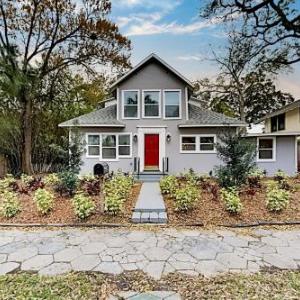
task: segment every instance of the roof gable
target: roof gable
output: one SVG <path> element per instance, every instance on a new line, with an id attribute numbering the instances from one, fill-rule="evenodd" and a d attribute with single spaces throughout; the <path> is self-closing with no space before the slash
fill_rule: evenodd
<path id="1" fill-rule="evenodd" d="M 192 89 L 193 89 L 193 84 L 185 77 L 172 67 L 163 60 L 158 56 L 153 53 L 147 57 L 143 60 L 137 65 L 116 81 L 112 84 L 110 88 L 113 89 L 117 87 L 120 84 L 128 79 L 134 74 L 140 70 L 145 66 L 152 62 L 155 62 L 162 66 L 186 84 Z"/>

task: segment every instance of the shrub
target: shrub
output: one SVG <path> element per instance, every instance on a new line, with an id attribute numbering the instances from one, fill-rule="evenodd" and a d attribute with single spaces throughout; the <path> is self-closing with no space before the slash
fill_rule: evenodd
<path id="1" fill-rule="evenodd" d="M 261 188 L 261 179 L 263 178 L 264 174 L 264 172 L 262 170 L 258 169 L 253 169 L 248 175 L 247 181 L 250 188 Z"/>
<path id="2" fill-rule="evenodd" d="M 95 205 L 91 198 L 87 196 L 86 196 L 82 193 L 77 193 L 72 200 L 73 205 L 76 216 L 82 219 L 89 217 L 93 212 L 95 209 Z"/>
<path id="3" fill-rule="evenodd" d="M 22 174 L 20 178 L 23 185 L 24 184 L 25 186 L 29 186 L 30 182 L 34 180 L 34 177 L 26 174 Z"/>
<path id="4" fill-rule="evenodd" d="M 60 183 L 60 179 L 58 175 L 59 174 L 53 173 L 51 173 L 44 177 L 44 180 L 43 180 L 46 185 L 50 186 L 54 186 L 59 184 Z"/>
<path id="5" fill-rule="evenodd" d="M 0 180 L 0 192 L 3 192 L 8 189 L 12 189 L 15 184 L 16 184 L 16 179 L 12 176 L 14 175 L 9 174 L 4 177 L 4 178 Z"/>
<path id="6" fill-rule="evenodd" d="M 80 180 L 80 189 L 90 196 L 95 195 L 99 195 L 99 194 L 101 190 L 101 179 L 98 177 L 92 176 L 88 175 L 90 176 L 83 176 Z"/>
<path id="7" fill-rule="evenodd" d="M 275 174 L 274 176 L 274 180 L 277 182 L 280 189 L 291 190 L 291 187 L 289 183 L 288 182 L 288 175 L 284 172 L 282 170 L 278 170 Z"/>
<path id="8" fill-rule="evenodd" d="M 115 215 L 122 211 L 123 205 L 125 200 L 120 197 L 121 196 L 116 193 L 114 194 L 110 194 L 106 196 L 105 197 L 105 202 L 104 200 L 105 206 L 105 211 L 114 215 Z"/>
<path id="9" fill-rule="evenodd" d="M 6 191 L 1 194 L 1 213 L 4 217 L 9 218 L 14 217 L 17 213 L 21 211 L 20 204 L 20 203 L 17 198 L 17 195 L 14 193 L 10 191 Z"/>
<path id="10" fill-rule="evenodd" d="M 220 136 L 220 143 L 217 143 L 216 146 L 218 157 L 223 161 L 224 165 L 219 166 L 215 168 L 215 173 L 220 185 L 225 188 L 232 187 L 238 187 L 247 182 L 248 175 L 255 166 L 255 162 L 256 148 L 254 144 L 246 140 L 242 132 L 234 133 L 229 131 L 224 134 Z"/>
<path id="11" fill-rule="evenodd" d="M 199 195 L 199 190 L 194 186 L 189 184 L 181 188 L 176 189 L 174 196 L 175 196 L 175 204 L 176 210 L 181 211 L 187 211 L 193 208 L 195 204 L 195 203 L 198 199 Z"/>
<path id="12" fill-rule="evenodd" d="M 170 194 L 172 195 L 178 186 L 178 181 L 176 177 L 171 175 L 170 176 L 166 176 L 161 179 L 160 182 L 160 188 L 162 193 L 165 194 Z"/>
<path id="13" fill-rule="evenodd" d="M 40 188 L 35 191 L 33 199 L 35 202 L 37 206 L 37 210 L 43 214 L 44 215 L 48 213 L 53 207 L 54 202 L 54 198 L 53 194 L 48 191 Z"/>
<path id="14" fill-rule="evenodd" d="M 267 192 L 267 208 L 271 211 L 280 211 L 288 206 L 290 198 L 290 192 L 286 190 L 279 188 L 277 184 L 272 183 L 268 185 Z"/>
<path id="15" fill-rule="evenodd" d="M 77 188 L 78 182 L 78 176 L 73 172 L 69 171 L 65 171 L 58 174 L 59 182 L 60 183 L 56 184 L 55 189 L 57 191 L 62 195 L 62 194 L 67 193 L 71 196 L 73 196 L 75 193 Z"/>
<path id="16" fill-rule="evenodd" d="M 221 189 L 221 197 L 225 204 L 226 210 L 232 213 L 239 213 L 242 209 L 242 204 L 237 191 L 235 188 L 231 187 L 232 188 L 225 189 Z"/>
<path id="17" fill-rule="evenodd" d="M 199 177 L 192 168 L 190 168 L 187 173 L 184 174 L 184 179 L 189 183 L 193 185 L 197 185 L 199 180 Z"/>

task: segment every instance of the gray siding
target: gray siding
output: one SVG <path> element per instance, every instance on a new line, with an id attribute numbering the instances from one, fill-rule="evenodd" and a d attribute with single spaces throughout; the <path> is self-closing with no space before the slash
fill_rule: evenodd
<path id="1" fill-rule="evenodd" d="M 297 172 L 297 157 L 295 152 L 296 148 L 295 144 L 296 140 L 295 136 L 277 136 L 276 141 L 276 161 L 272 162 L 257 162 L 258 167 L 264 170 L 266 170 L 268 175 L 271 176 L 275 173 L 280 169 L 290 175 L 295 175 Z"/>

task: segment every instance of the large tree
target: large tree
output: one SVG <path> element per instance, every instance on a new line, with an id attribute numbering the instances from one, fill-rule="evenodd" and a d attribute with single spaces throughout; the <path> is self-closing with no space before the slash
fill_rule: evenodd
<path id="1" fill-rule="evenodd" d="M 128 66 L 130 43 L 127 38 L 120 34 L 118 28 L 109 18 L 111 4 L 109 0 L 36 0 L 20 1 L 0 0 L 0 86 L 5 93 L 5 106 L 13 106 L 19 109 L 21 121 L 22 165 L 22 172 L 32 173 L 32 165 L 31 161 L 32 149 L 33 118 L 36 107 L 41 105 L 39 95 L 48 79 L 59 80 L 61 72 L 69 68 L 74 72 L 86 72 L 95 73 L 95 66 L 99 65 L 113 66 L 123 68 Z"/>
<path id="2" fill-rule="evenodd" d="M 207 4 L 203 8 L 201 12 L 202 17 L 210 19 L 213 18 L 220 18 L 227 21 L 243 22 L 241 33 L 244 38 L 255 38 L 260 41 L 260 47 L 256 50 L 260 52 L 265 50 L 267 54 L 261 62 L 270 62 L 285 65 L 290 65 L 300 61 L 300 19 L 299 8 L 297 8 L 295 0 L 261 0 L 257 1 L 251 0 L 206 0 Z"/>
<path id="3" fill-rule="evenodd" d="M 229 34 L 228 45 L 224 54 L 218 55 L 214 52 L 214 60 L 218 65 L 220 72 L 215 80 L 202 79 L 197 82 L 198 89 L 196 93 L 208 100 L 210 107 L 214 110 L 228 115 L 237 117 L 242 120 L 250 123 L 257 120 L 265 114 L 274 110 L 295 100 L 290 94 L 284 93 L 276 89 L 272 76 L 273 72 L 277 70 L 277 65 L 269 65 L 273 68 L 267 70 L 264 66 L 257 66 L 257 62 L 256 45 L 255 40 L 243 39 L 234 32 Z"/>

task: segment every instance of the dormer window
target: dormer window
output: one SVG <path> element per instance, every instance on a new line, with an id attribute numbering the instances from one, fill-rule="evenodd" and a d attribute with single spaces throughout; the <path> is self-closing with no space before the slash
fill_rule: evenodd
<path id="1" fill-rule="evenodd" d="M 137 90 L 124 90 L 122 96 L 122 115 L 123 119 L 138 119 L 139 117 L 139 91 Z"/>
<path id="2" fill-rule="evenodd" d="M 275 131 L 285 130 L 285 114 L 280 114 L 280 115 L 272 117 L 271 120 L 271 132 L 277 132 Z"/>
<path id="3" fill-rule="evenodd" d="M 161 92 L 158 90 L 146 90 L 144 91 L 143 92 L 143 118 L 160 118 L 160 112 Z"/>
<path id="4" fill-rule="evenodd" d="M 164 90 L 164 118 L 167 119 L 180 119 L 181 117 L 181 90 Z"/>

